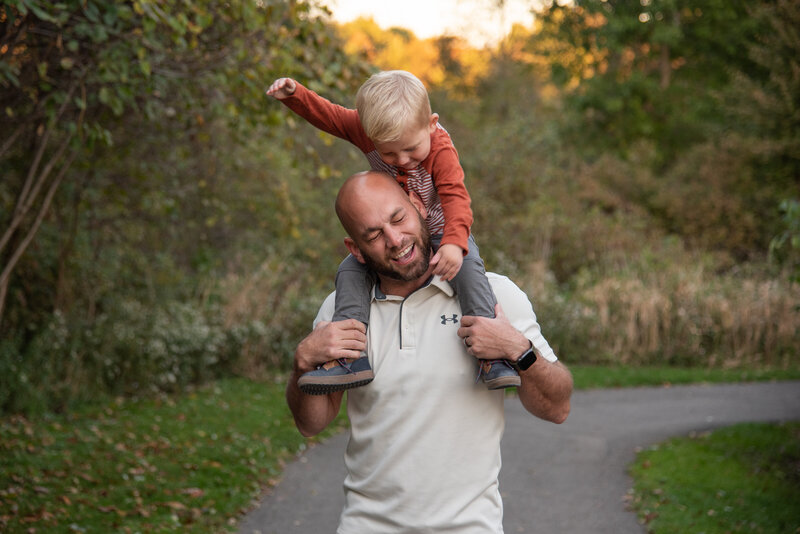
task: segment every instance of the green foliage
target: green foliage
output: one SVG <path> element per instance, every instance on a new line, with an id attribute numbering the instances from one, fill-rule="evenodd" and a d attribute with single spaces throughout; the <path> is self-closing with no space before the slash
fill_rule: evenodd
<path id="1" fill-rule="evenodd" d="M 752 66 L 742 50 L 752 39 L 758 24 L 747 12 L 749 2 L 716 0 L 656 0 L 645 2 L 582 0 L 569 4 L 553 3 L 539 14 L 539 30 L 532 38 L 529 49 L 547 60 L 554 79 L 568 90 L 567 112 L 576 114 L 565 125 L 566 140 L 595 155 L 608 151 L 626 156 L 634 144 L 642 140 L 657 142 L 662 162 L 668 163 L 676 152 L 704 139 L 713 132 L 720 112 L 713 93 L 728 84 L 730 67 L 752 70 Z"/>
<path id="2" fill-rule="evenodd" d="M 726 93 L 727 111 L 734 120 L 732 126 L 746 136 L 753 152 L 765 159 L 765 171 L 773 174 L 772 181 L 797 189 L 800 176 L 800 91 L 800 41 L 795 30 L 800 22 L 800 5 L 790 0 L 779 0 L 759 4 L 751 9 L 751 14 L 764 28 L 748 46 L 746 54 L 755 68 L 749 70 L 739 69 L 734 71 L 731 87 Z"/>
<path id="3" fill-rule="evenodd" d="M 239 348 L 246 338 L 243 332 L 227 332 L 219 322 L 219 314 L 184 303 L 172 302 L 146 308 L 139 302 L 130 300 L 110 303 L 104 306 L 105 311 L 89 322 L 56 313 L 25 346 L 6 341 L 0 354 L 0 366 L 4 377 L 13 377 L 5 386 L 0 405 L 5 412 L 38 411 L 49 409 L 64 409 L 78 401 L 90 400 L 94 395 L 127 394 L 141 394 L 175 390 L 183 386 L 201 383 L 216 374 L 231 359 L 236 357 Z M 92 390 L 85 389 L 91 383 Z"/>
<path id="4" fill-rule="evenodd" d="M 640 453 L 631 468 L 635 481 L 633 506 L 652 534 L 681 532 L 758 532 L 771 533 L 794 532 L 799 526 L 796 504 L 800 498 L 800 486 L 796 467 L 800 458 L 800 423 L 780 424 L 744 424 L 665 442 Z"/>
<path id="5" fill-rule="evenodd" d="M 0 62 L 3 66 L 0 100 L 5 115 L 0 154 L 0 227 L 4 232 L 0 249 L 0 297 L 8 287 L 7 308 L 1 313 L 5 368 L 25 372 L 30 381 L 11 382 L 2 409 L 19 411 L 65 407 L 88 392 L 129 392 L 140 387 L 172 389 L 232 370 L 247 347 L 267 348 L 271 364 L 283 367 L 300 330 L 310 324 L 315 312 L 300 306 L 279 326 L 268 316 L 222 320 L 227 295 L 218 292 L 220 278 L 254 269 L 274 250 L 286 252 L 281 261 L 298 273 L 313 262 L 307 296 L 320 295 L 321 280 L 330 281 L 338 259 L 336 225 L 302 220 L 301 213 L 318 211 L 334 190 L 319 153 L 325 144 L 302 129 L 296 136 L 301 153 L 282 143 L 296 127 L 283 109 L 263 95 L 264 88 L 277 76 L 292 75 L 322 90 L 329 85 L 332 98 L 351 88 L 367 70 L 342 53 L 333 30 L 303 2 L 113 2 L 25 2 L 5 3 Z M 316 235 L 323 245 L 315 249 L 301 242 Z M 297 299 L 287 299 L 284 306 L 297 305 Z"/>
<path id="6" fill-rule="evenodd" d="M 0 132 L 0 305 L 5 297 L 0 338 L 4 411 L 67 409 L 90 392 L 127 393 L 144 387 L 170 391 L 229 372 L 260 377 L 286 368 L 297 341 L 307 332 L 320 301 L 332 288 L 336 266 L 346 253 L 332 205 L 341 178 L 368 166 L 360 152 L 302 122 L 262 91 L 277 76 L 293 76 L 335 102 L 348 105 L 371 67 L 347 55 L 323 8 L 304 2 L 134 1 L 50 2 L 27 0 L 3 4 L 0 43 L 0 109 L 9 128 Z M 644 2 L 589 1 L 546 6 L 532 31 L 516 31 L 494 52 L 469 50 L 459 39 L 420 41 L 404 31 L 379 29 L 372 23 L 346 34 L 349 47 L 391 36 L 392 48 L 373 55 L 425 63 L 433 105 L 456 142 L 473 201 L 474 231 L 488 268 L 514 277 L 532 296 L 546 335 L 565 362 L 684 365 L 702 368 L 792 367 L 796 359 L 798 286 L 776 278 L 777 269 L 763 261 L 774 236 L 773 257 L 792 269 L 794 214 L 777 210 L 780 200 L 797 198 L 795 14 L 794 3 L 655 0 Z"/>

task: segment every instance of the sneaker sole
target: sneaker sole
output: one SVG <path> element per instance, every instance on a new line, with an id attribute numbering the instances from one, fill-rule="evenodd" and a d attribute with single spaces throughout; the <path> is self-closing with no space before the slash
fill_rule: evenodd
<path id="1" fill-rule="evenodd" d="M 491 380 L 485 381 L 485 383 L 488 389 L 491 390 L 503 389 L 513 387 L 518 387 L 521 385 L 521 381 L 519 377 L 502 377 Z"/>
<path id="2" fill-rule="evenodd" d="M 371 371 L 363 371 L 357 373 L 333 377 L 322 378 L 318 377 L 304 380 L 305 377 L 301 377 L 298 381 L 298 386 L 303 393 L 311 395 L 322 395 L 363 386 L 368 384 L 374 380 L 374 373 Z"/>

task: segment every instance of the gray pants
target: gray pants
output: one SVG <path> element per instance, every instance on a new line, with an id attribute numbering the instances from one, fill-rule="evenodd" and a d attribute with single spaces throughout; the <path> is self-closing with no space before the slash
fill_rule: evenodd
<path id="1" fill-rule="evenodd" d="M 335 308 L 333 321 L 355 318 L 368 326 L 371 292 L 376 276 L 363 264 L 357 261 L 351 254 L 340 265 L 336 278 Z M 462 308 L 462 315 L 480 316 L 494 318 L 494 309 L 497 301 L 486 276 L 484 264 L 479 254 L 479 250 L 471 234 L 468 243 L 469 250 L 458 273 L 450 282 L 456 293 Z M 432 237 L 433 249 L 438 250 L 442 235 Z"/>

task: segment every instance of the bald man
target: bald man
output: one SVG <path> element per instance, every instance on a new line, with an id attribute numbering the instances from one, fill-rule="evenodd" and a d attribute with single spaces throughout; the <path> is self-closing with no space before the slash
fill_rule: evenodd
<path id="1" fill-rule="evenodd" d="M 307 437 L 320 433 L 338 414 L 344 392 L 306 396 L 296 384 L 301 375 L 332 359 L 357 358 L 365 349 L 375 376 L 371 383 L 348 392 L 347 410 L 351 435 L 345 455 L 347 474 L 344 483 L 346 501 L 337 534 L 448 532 L 463 534 L 502 534 L 502 502 L 497 480 L 500 468 L 500 441 L 504 426 L 503 390 L 488 390 L 474 381 L 475 358 L 487 360 L 505 359 L 519 371 L 521 382 L 517 395 L 528 412 L 544 420 L 561 424 L 569 414 L 572 379 L 543 336 L 527 296 L 507 278 L 487 272 L 498 301 L 495 318 L 461 316 L 460 305 L 449 284 L 431 274 L 431 244 L 425 221 L 425 207 L 413 194 L 409 197 L 390 176 L 372 171 L 352 175 L 339 190 L 335 210 L 348 235 L 344 244 L 357 260 L 368 265 L 378 276 L 371 300 L 369 333 L 359 320 L 331 321 L 335 296 L 328 296 L 317 315 L 314 329 L 297 347 L 286 396 L 298 430 Z"/>

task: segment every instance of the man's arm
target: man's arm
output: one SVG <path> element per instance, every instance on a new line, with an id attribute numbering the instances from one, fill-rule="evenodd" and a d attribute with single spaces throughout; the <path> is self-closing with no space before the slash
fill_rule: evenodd
<path id="1" fill-rule="evenodd" d="M 312 332 L 300 342 L 295 352 L 293 367 L 286 389 L 286 399 L 296 425 L 301 434 L 307 437 L 316 435 L 329 425 L 339 412 L 343 395 L 343 391 L 324 395 L 307 395 L 298 388 L 297 381 L 302 374 L 314 370 L 320 364 L 340 358 L 357 358 L 365 348 L 366 341 L 365 326 L 360 321 L 350 320 L 331 322 L 320 322 Z"/>
<path id="2" fill-rule="evenodd" d="M 543 358 L 539 357 L 535 363 L 526 370 L 520 372 L 521 386 L 517 389 L 520 400 L 527 411 L 540 418 L 554 423 L 561 424 L 566 420 L 570 410 L 570 399 L 573 388 L 573 382 L 571 374 L 567 368 L 559 361 L 551 362 Z"/>
<path id="3" fill-rule="evenodd" d="M 565 422 L 570 410 L 570 399 L 573 387 L 572 375 L 565 366 L 557 361 L 550 361 L 537 353 L 537 360 L 527 370 L 520 372 L 521 384 L 518 393 L 523 406 L 531 413 L 539 418 L 559 424 Z M 505 359 L 514 362 L 526 351 L 532 347 L 532 342 L 512 325 L 504 313 L 499 303 L 495 308 L 496 316 L 493 320 L 485 317 L 463 316 L 458 334 L 464 340 L 468 353 L 480 359 Z"/>

